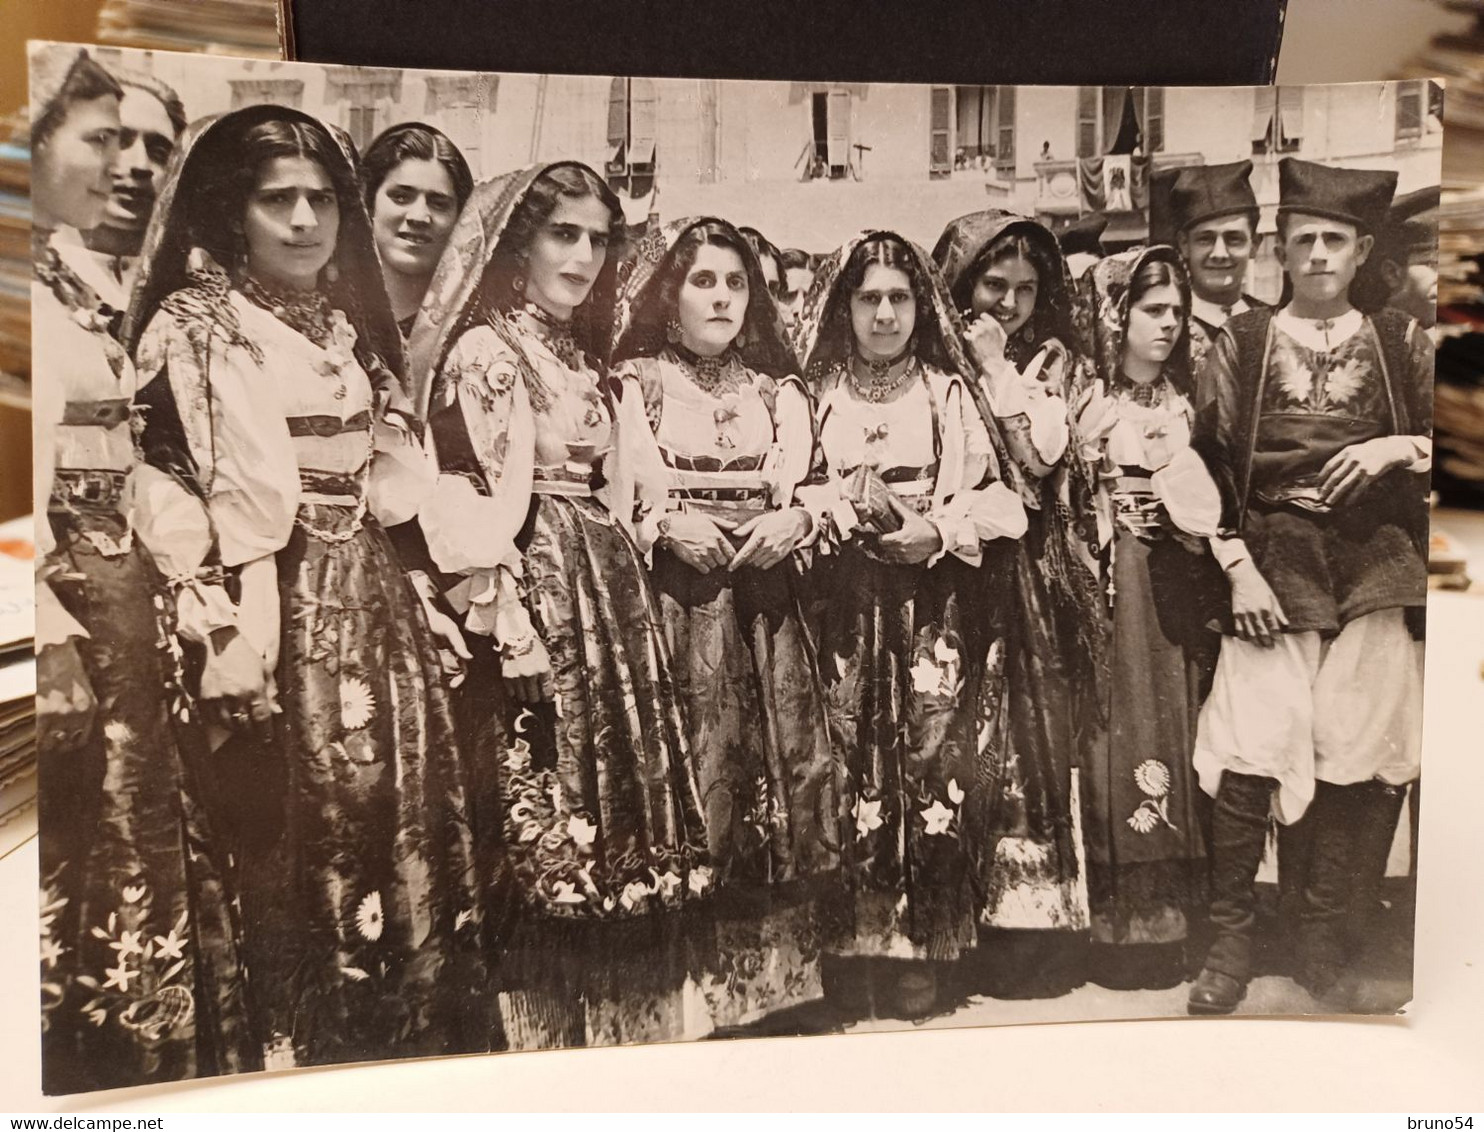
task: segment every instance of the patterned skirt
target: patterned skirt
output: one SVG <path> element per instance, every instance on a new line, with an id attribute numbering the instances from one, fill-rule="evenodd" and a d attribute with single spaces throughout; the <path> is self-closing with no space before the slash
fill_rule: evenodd
<path id="1" fill-rule="evenodd" d="M 1086 882 L 1079 844 L 1080 824 L 1074 803 L 1074 765 L 1084 729 L 1095 726 L 1084 718 L 1081 683 L 1089 683 L 1091 663 L 1078 666 L 1076 626 L 1069 624 L 1071 608 L 1068 554 L 1048 553 L 1061 531 L 1043 512 L 1034 512 L 1024 540 L 990 547 L 983 580 L 994 630 L 983 687 L 986 727 L 981 755 L 988 822 L 980 871 L 986 899 L 980 922 L 987 929 L 1085 932 L 1088 925 Z M 1048 559 L 1059 559 L 1060 571 L 1048 567 Z"/>
<path id="2" fill-rule="evenodd" d="M 98 707 L 95 728 L 81 749 L 61 749 L 46 729 L 38 734 L 41 882 L 43 1089 L 51 1095 L 261 1069 L 260 1049 L 251 1034 L 227 858 L 203 814 L 196 759 L 181 755 L 194 734 L 185 724 L 163 580 L 119 515 L 101 512 L 53 514 L 64 574 L 52 583 L 64 605 L 90 634 L 77 645 Z"/>
<path id="3" fill-rule="evenodd" d="M 707 862 L 698 788 L 659 611 L 642 557 L 624 530 L 592 499 L 538 495 L 522 538 L 527 608 L 551 660 L 556 694 L 550 702 L 526 705 L 513 700 L 500 676 L 499 659 L 487 645 L 479 646 L 459 701 L 460 736 L 478 782 L 475 818 L 482 874 L 490 880 L 490 902 L 504 912 L 487 937 L 500 964 L 501 1008 L 512 1049 L 665 1041 L 704 1036 L 711 1026 L 697 997 L 695 975 L 706 965 L 697 933 L 716 878 Z"/>
<path id="4" fill-rule="evenodd" d="M 697 770 L 710 858 L 717 873 L 715 964 L 702 987 L 717 1027 L 739 1026 L 824 996 L 820 964 L 823 906 L 838 890 L 840 844 L 837 766 L 832 752 L 818 668 L 795 593 L 796 568 L 789 560 L 768 570 L 699 573 L 662 550 L 655 551 L 653 574 Z"/>
<path id="5" fill-rule="evenodd" d="M 243 815 L 234 832 L 242 864 L 246 943 L 272 1067 L 326 1063 L 479 1051 L 503 1047 L 480 941 L 481 904 L 463 772 L 450 708 L 425 615 L 383 530 L 368 518 L 361 527 L 348 507 L 305 503 L 290 542 L 278 555 L 283 640 L 277 681 L 282 709 L 272 750 L 240 750 L 219 785 Z"/>
<path id="6" fill-rule="evenodd" d="M 827 949 L 838 955 L 942 961 L 955 959 L 975 941 L 974 830 L 983 827 L 975 770 L 984 619 L 964 609 L 975 593 L 973 573 L 951 558 L 932 568 L 887 564 L 870 557 L 854 540 L 835 555 L 818 559 L 808 576 L 808 619 L 816 636 L 834 747 L 840 757 L 844 927 Z"/>

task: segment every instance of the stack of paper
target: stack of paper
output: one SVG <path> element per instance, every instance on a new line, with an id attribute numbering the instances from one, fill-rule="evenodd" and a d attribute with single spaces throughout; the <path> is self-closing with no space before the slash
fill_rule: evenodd
<path id="1" fill-rule="evenodd" d="M 0 525 L 0 856 L 35 833 L 36 774 L 35 711 L 36 667 L 34 656 L 34 553 L 32 519 L 28 516 Z"/>
<path id="2" fill-rule="evenodd" d="M 276 0 L 195 0 L 187 5 L 175 0 L 106 0 L 99 14 L 98 42 L 130 47 L 272 57 L 281 55 Z"/>
<path id="3" fill-rule="evenodd" d="M 0 121 L 0 399 L 23 404 L 28 398 L 30 363 L 29 315 L 31 267 L 30 261 L 29 132 L 27 114 L 23 111 Z"/>
<path id="4" fill-rule="evenodd" d="M 1463 34 L 1440 36 L 1407 67 L 1401 77 L 1443 77 L 1446 81 L 1444 108 L 1443 188 L 1439 210 L 1438 319 L 1444 338 L 1438 351 L 1435 424 L 1435 486 L 1449 502 L 1484 505 L 1484 0 L 1439 0 L 1447 8 L 1474 13 L 1477 25 Z"/>

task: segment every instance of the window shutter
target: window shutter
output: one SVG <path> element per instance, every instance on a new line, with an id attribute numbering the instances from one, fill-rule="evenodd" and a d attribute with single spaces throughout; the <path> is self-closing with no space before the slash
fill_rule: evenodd
<path id="1" fill-rule="evenodd" d="M 951 172 L 953 165 L 953 158 L 951 141 L 952 133 L 953 91 L 947 87 L 933 87 L 931 91 L 930 116 L 930 172 L 934 174 L 945 174 Z"/>
<path id="2" fill-rule="evenodd" d="M 610 88 L 608 115 L 608 141 L 611 148 L 622 147 L 628 140 L 628 80 L 621 77 L 613 79 Z"/>
<path id="3" fill-rule="evenodd" d="M 1094 155 L 1104 154 L 1111 150 L 1118 139 L 1123 118 L 1125 103 L 1132 95 L 1131 88 L 1120 86 L 1106 86 L 1101 88 L 1101 131 Z"/>
<path id="4" fill-rule="evenodd" d="M 1078 88 L 1077 121 L 1077 150 L 1076 154 L 1079 158 L 1096 156 L 1098 140 L 1098 111 L 1099 105 L 1098 88 L 1083 86 Z"/>
<path id="5" fill-rule="evenodd" d="M 1163 151 L 1164 147 L 1164 115 L 1165 93 L 1163 87 L 1147 87 L 1145 91 L 1142 126 L 1145 155 Z"/>
<path id="6" fill-rule="evenodd" d="M 1413 139 L 1421 136 L 1423 129 L 1423 98 L 1422 83 L 1418 81 L 1410 81 L 1397 84 L 1396 92 L 1395 136 L 1398 140 Z"/>
<path id="7" fill-rule="evenodd" d="M 1303 135 L 1303 87 L 1278 87 L 1277 94 L 1277 139 L 1280 149 L 1287 151 L 1296 149 L 1300 143 Z"/>
<path id="8" fill-rule="evenodd" d="M 1016 88 L 1012 86 L 1000 86 L 997 91 L 996 169 L 1013 176 L 1016 165 L 1016 138 L 1015 134 Z"/>
<path id="9" fill-rule="evenodd" d="M 827 162 L 832 169 L 845 170 L 849 166 L 850 146 L 850 92 L 843 90 L 831 90 L 828 95 L 827 110 L 828 135 L 827 140 Z"/>
<path id="10" fill-rule="evenodd" d="M 630 80 L 629 127 L 630 141 L 628 159 L 629 167 L 649 165 L 654 161 L 657 133 L 658 99 L 653 80 L 640 78 Z"/>

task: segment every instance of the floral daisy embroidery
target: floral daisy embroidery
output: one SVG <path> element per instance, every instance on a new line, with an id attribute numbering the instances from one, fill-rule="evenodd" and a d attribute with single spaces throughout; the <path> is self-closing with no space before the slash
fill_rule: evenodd
<path id="1" fill-rule="evenodd" d="M 376 705 L 374 695 L 366 682 L 358 677 L 351 677 L 340 680 L 341 717 L 343 726 L 349 730 L 358 730 L 367 726 L 373 718 Z"/>
<path id="2" fill-rule="evenodd" d="M 1143 834 L 1151 833 L 1161 824 L 1178 833 L 1178 828 L 1169 818 L 1169 795 L 1172 785 L 1172 777 L 1168 766 L 1159 759 L 1146 759 L 1133 770 L 1135 783 L 1146 796 L 1125 821 L 1136 832 Z"/>
<path id="3" fill-rule="evenodd" d="M 384 928 L 384 917 L 382 899 L 379 891 L 374 891 L 362 899 L 356 913 L 356 928 L 364 939 L 374 942 L 381 938 Z"/>

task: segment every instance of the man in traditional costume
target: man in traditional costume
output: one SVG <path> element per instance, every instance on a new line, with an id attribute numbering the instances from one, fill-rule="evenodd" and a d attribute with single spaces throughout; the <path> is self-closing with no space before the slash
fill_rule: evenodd
<path id="1" fill-rule="evenodd" d="M 1347 960 L 1343 932 L 1357 873 L 1381 869 L 1406 788 L 1418 775 L 1422 692 L 1422 621 L 1426 596 L 1426 474 L 1430 468 L 1432 345 L 1415 318 L 1391 308 L 1366 316 L 1351 303 L 1351 285 L 1387 218 L 1397 179 L 1395 172 L 1334 168 L 1287 157 L 1280 163 L 1279 252 L 1292 295 L 1279 310 L 1255 310 L 1233 317 L 1217 335 L 1200 377 L 1194 442 L 1223 491 L 1223 538 L 1212 543 L 1231 584 L 1232 622 L 1224 635 L 1214 686 L 1200 716 L 1194 761 L 1204 789 L 1215 798 L 1212 822 L 1212 946 L 1188 1000 L 1191 1013 L 1230 1014 L 1244 996 L 1251 969 L 1256 877 L 1272 813 L 1285 826 L 1308 814 L 1310 852 L 1298 912 L 1297 979 L 1319 999 L 1338 995 Z"/>
<path id="2" fill-rule="evenodd" d="M 1151 194 L 1151 244 L 1170 243 L 1177 247 L 1188 268 L 1192 286 L 1190 331 L 1193 362 L 1198 368 L 1220 329 L 1232 316 L 1267 306 L 1244 291 L 1248 266 L 1258 245 L 1259 206 L 1250 182 L 1251 160 L 1227 164 L 1190 166 L 1156 173 Z"/>

